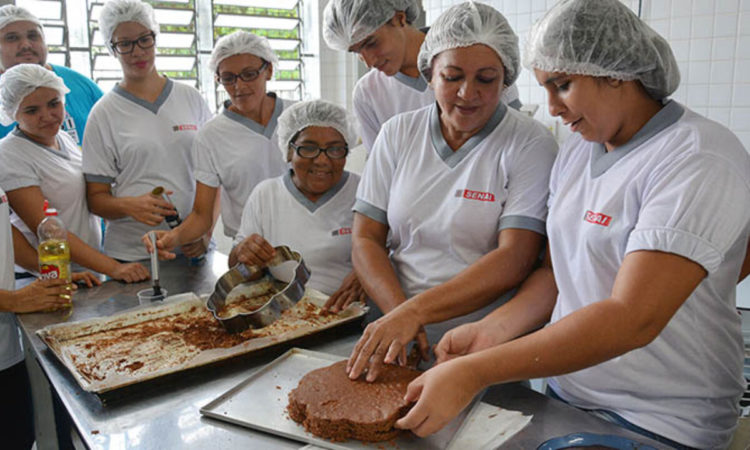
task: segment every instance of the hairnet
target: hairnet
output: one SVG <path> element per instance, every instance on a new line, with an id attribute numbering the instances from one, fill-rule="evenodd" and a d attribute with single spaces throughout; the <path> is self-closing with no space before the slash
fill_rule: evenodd
<path id="1" fill-rule="evenodd" d="M 419 17 L 420 9 L 419 0 L 330 0 L 324 9 L 323 28 L 323 35 L 326 42 L 329 47 L 337 50 L 346 51 L 353 45 L 363 40 L 390 20 L 397 11 L 405 11 L 407 22 L 411 23 Z"/>
<path id="2" fill-rule="evenodd" d="M 668 96 L 677 89 L 680 79 L 678 66 L 668 43 L 618 0 L 564 0 L 551 9 L 532 29 L 524 60 L 528 67 L 548 72 L 559 72 L 627 80 L 639 80 L 652 98 L 660 100 Z"/>
<path id="3" fill-rule="evenodd" d="M 38 88 L 45 87 L 57 90 L 62 96 L 61 102 L 64 102 L 64 95 L 69 92 L 62 79 L 53 72 L 37 64 L 19 64 L 5 71 L 0 79 L 0 124 L 7 126 L 15 122 L 15 117 L 19 107 L 24 99 Z"/>
<path id="4" fill-rule="evenodd" d="M 287 149 L 289 144 L 298 132 L 310 126 L 327 127 L 333 128 L 340 133 L 349 146 L 355 146 L 357 136 L 353 121 L 348 116 L 346 110 L 342 107 L 324 100 L 313 100 L 296 103 L 285 109 L 279 117 L 277 128 L 279 147 L 283 150 Z"/>
<path id="5" fill-rule="evenodd" d="M 39 19 L 26 9 L 22 7 L 10 4 L 0 7 L 0 30 L 10 23 L 21 21 L 27 21 L 35 23 L 40 29 L 44 29 Z"/>
<path id="6" fill-rule="evenodd" d="M 471 2 L 466 2 L 454 6 L 442 13 L 432 25 L 420 50 L 418 57 L 418 66 L 420 71 L 426 79 L 431 80 L 431 68 L 434 57 L 446 50 L 481 44 L 485 45 L 497 53 L 504 67 L 504 84 L 508 86 L 514 83 L 518 76 L 520 61 L 518 38 L 506 19 L 499 11 L 486 4 Z"/>
<path id="7" fill-rule="evenodd" d="M 159 26 L 156 20 L 152 6 L 139 0 L 109 0 L 104 4 L 99 17 L 99 24 L 100 32 L 104 40 L 106 47 L 110 54 L 114 55 L 111 45 L 112 36 L 118 25 L 124 22 L 135 22 L 140 24 L 156 34 L 159 34 Z"/>
<path id="8" fill-rule="evenodd" d="M 278 63 L 278 58 L 270 46 L 267 39 L 246 31 L 237 31 L 228 35 L 221 37 L 216 43 L 212 52 L 209 64 L 211 71 L 215 72 L 222 61 L 227 58 L 239 54 L 250 54 L 258 57 L 275 65 Z"/>

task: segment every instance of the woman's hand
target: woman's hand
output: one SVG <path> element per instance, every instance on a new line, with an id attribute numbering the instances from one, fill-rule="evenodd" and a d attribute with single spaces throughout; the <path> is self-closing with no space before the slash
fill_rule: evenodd
<path id="1" fill-rule="evenodd" d="M 153 230 L 156 236 L 156 243 L 159 259 L 166 260 L 170 260 L 176 258 L 176 254 L 170 251 L 179 246 L 179 240 L 177 234 L 174 230 L 167 231 L 163 230 Z M 141 239 L 149 255 L 153 252 L 153 246 L 149 236 L 150 232 L 143 235 Z"/>
<path id="2" fill-rule="evenodd" d="M 53 310 L 69 306 L 71 305 L 70 297 L 72 292 L 78 288 L 73 284 L 69 284 L 64 280 L 56 279 L 38 280 L 14 292 L 12 298 L 12 304 L 9 305 L 8 310 L 18 313 L 24 313 Z"/>
<path id="3" fill-rule="evenodd" d="M 87 288 L 92 288 L 93 286 L 97 286 L 101 285 L 101 281 L 96 274 L 89 271 L 85 271 L 81 272 L 74 272 L 71 274 L 72 282 L 76 284 L 85 284 Z"/>
<path id="4" fill-rule="evenodd" d="M 355 301 L 365 302 L 366 294 L 354 271 L 352 271 L 346 276 L 338 290 L 331 295 L 323 307 L 323 311 L 329 311 L 336 313 L 344 309 L 350 304 Z"/>
<path id="5" fill-rule="evenodd" d="M 440 430 L 462 411 L 479 392 L 483 387 L 470 368 L 464 367 L 463 360 L 459 359 L 433 367 L 411 382 L 408 387 L 405 400 L 416 403 L 406 416 L 396 422 L 395 427 L 410 430 L 420 437 L 424 437 Z"/>
<path id="6" fill-rule="evenodd" d="M 356 344 L 349 358 L 347 365 L 348 376 L 352 379 L 356 379 L 367 369 L 367 382 L 376 380 L 384 363 L 392 363 L 401 355 L 405 355 L 405 347 L 422 331 L 417 342 L 423 359 L 429 360 L 429 347 L 422 326 L 408 301 L 367 326 L 362 336 Z"/>
<path id="7" fill-rule="evenodd" d="M 128 283 L 134 283 L 149 279 L 150 275 L 148 270 L 144 266 L 139 263 L 119 263 L 112 272 L 108 274 L 111 278 Z"/>
<path id="8" fill-rule="evenodd" d="M 262 266 L 272 259 L 275 254 L 275 248 L 261 236 L 257 234 L 253 234 L 241 242 L 233 249 L 233 253 L 236 255 L 237 261 L 245 264 Z"/>
<path id="9" fill-rule="evenodd" d="M 166 216 L 177 214 L 175 207 L 161 197 L 149 193 L 134 197 L 128 197 L 126 210 L 128 215 L 137 221 L 152 226 L 156 226 L 160 224 Z"/>
<path id="10" fill-rule="evenodd" d="M 493 331 L 500 331 L 496 324 L 485 324 L 481 321 L 464 324 L 452 329 L 445 334 L 434 349 L 437 365 L 455 358 L 461 356 L 480 351 L 493 346 L 503 343 L 504 341 L 499 332 L 493 333 Z"/>

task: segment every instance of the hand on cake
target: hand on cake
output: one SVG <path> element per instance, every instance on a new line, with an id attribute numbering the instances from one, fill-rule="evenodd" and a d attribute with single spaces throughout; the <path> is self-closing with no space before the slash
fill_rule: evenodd
<path id="1" fill-rule="evenodd" d="M 409 384 L 404 399 L 409 402 L 416 402 L 408 414 L 396 422 L 395 427 L 410 430 L 421 438 L 439 431 L 463 410 L 479 392 L 482 386 L 472 370 L 464 366 L 464 358 L 444 363 L 434 367 L 425 372 Z"/>
<path id="2" fill-rule="evenodd" d="M 364 302 L 366 298 L 366 294 L 354 271 L 352 271 L 346 276 L 338 290 L 331 295 L 323 307 L 323 311 L 329 311 L 336 313 L 344 309 L 350 304 L 356 301 Z"/>
<path id="3" fill-rule="evenodd" d="M 400 363 L 405 364 L 405 348 L 415 337 L 423 360 L 429 360 L 429 346 L 423 329 L 415 314 L 411 309 L 412 305 L 407 301 L 376 321 L 367 326 L 362 336 L 354 347 L 347 364 L 347 371 L 351 379 L 357 379 L 366 369 L 367 373 L 366 380 L 371 382 L 376 380 L 384 363 L 393 363 L 402 355 Z"/>

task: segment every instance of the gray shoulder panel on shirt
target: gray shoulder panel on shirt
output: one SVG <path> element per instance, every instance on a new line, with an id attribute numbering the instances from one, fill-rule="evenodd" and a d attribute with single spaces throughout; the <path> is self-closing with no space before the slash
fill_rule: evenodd
<path id="1" fill-rule="evenodd" d="M 386 211 L 382 210 L 371 204 L 361 199 L 357 198 L 353 207 L 352 210 L 380 223 L 388 226 L 387 215 Z"/>
<path id="2" fill-rule="evenodd" d="M 510 215 L 512 216 L 505 216 L 500 218 L 498 231 L 505 229 L 511 228 L 529 230 L 537 233 L 546 236 L 546 226 L 545 222 L 539 219 L 526 216 Z"/>

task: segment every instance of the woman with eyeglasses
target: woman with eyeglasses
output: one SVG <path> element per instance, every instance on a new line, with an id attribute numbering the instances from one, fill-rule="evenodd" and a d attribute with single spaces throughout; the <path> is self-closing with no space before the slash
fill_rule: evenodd
<path id="1" fill-rule="evenodd" d="M 357 175 L 344 171 L 349 145 L 355 141 L 356 135 L 344 108 L 322 100 L 315 100 L 293 104 L 280 115 L 278 123 L 278 146 L 287 149 L 287 158 L 292 168 L 282 176 L 261 182 L 249 197 L 243 211 L 241 224 L 229 257 L 230 266 L 240 261 L 247 264 L 263 264 L 273 257 L 275 246 L 286 245 L 300 252 L 311 271 L 311 278 L 306 285 L 331 296 L 325 306 L 335 313 L 353 301 L 364 301 L 364 292 L 352 268 L 351 252 L 352 209 L 359 180 Z"/>
<path id="2" fill-rule="evenodd" d="M 287 167 L 277 144 L 277 123 L 279 115 L 292 103 L 265 89 L 278 61 L 266 38 L 244 31 L 238 31 L 218 39 L 209 63 L 218 81 L 226 90 L 230 98 L 224 105 L 224 110 L 205 125 L 199 132 L 193 147 L 194 174 L 197 182 L 193 210 L 181 225 L 171 230 L 157 232 L 157 247 L 161 258 L 170 259 L 176 256 L 170 251 L 183 243 L 191 242 L 208 232 L 214 223 L 217 190 L 221 187 L 221 212 L 225 235 L 234 238 L 240 225 L 242 209 L 253 188 L 263 180 L 282 175 Z M 148 236 L 142 238 L 148 251 L 153 251 Z"/>
<path id="3" fill-rule="evenodd" d="M 91 211 L 109 221 L 103 245 L 105 253 L 119 260 L 132 261 L 147 258 L 148 254 L 140 242 L 140 237 L 154 227 L 167 228 L 164 218 L 177 212 L 183 218 L 191 211 L 195 188 L 191 148 L 198 130 L 211 116 L 205 101 L 196 89 L 181 83 L 176 83 L 159 74 L 155 66 L 155 42 L 159 30 L 151 5 L 137 0 L 109 0 L 103 8 L 98 22 L 108 50 L 120 63 L 124 78 L 94 106 L 89 117 L 83 143 L 83 167 L 87 183 L 88 204 Z M 183 246 L 181 251 L 187 256 L 197 256 L 205 252 L 210 236 L 206 235 Z M 171 192 L 171 202 L 151 194 L 155 187 L 162 187 Z"/>

